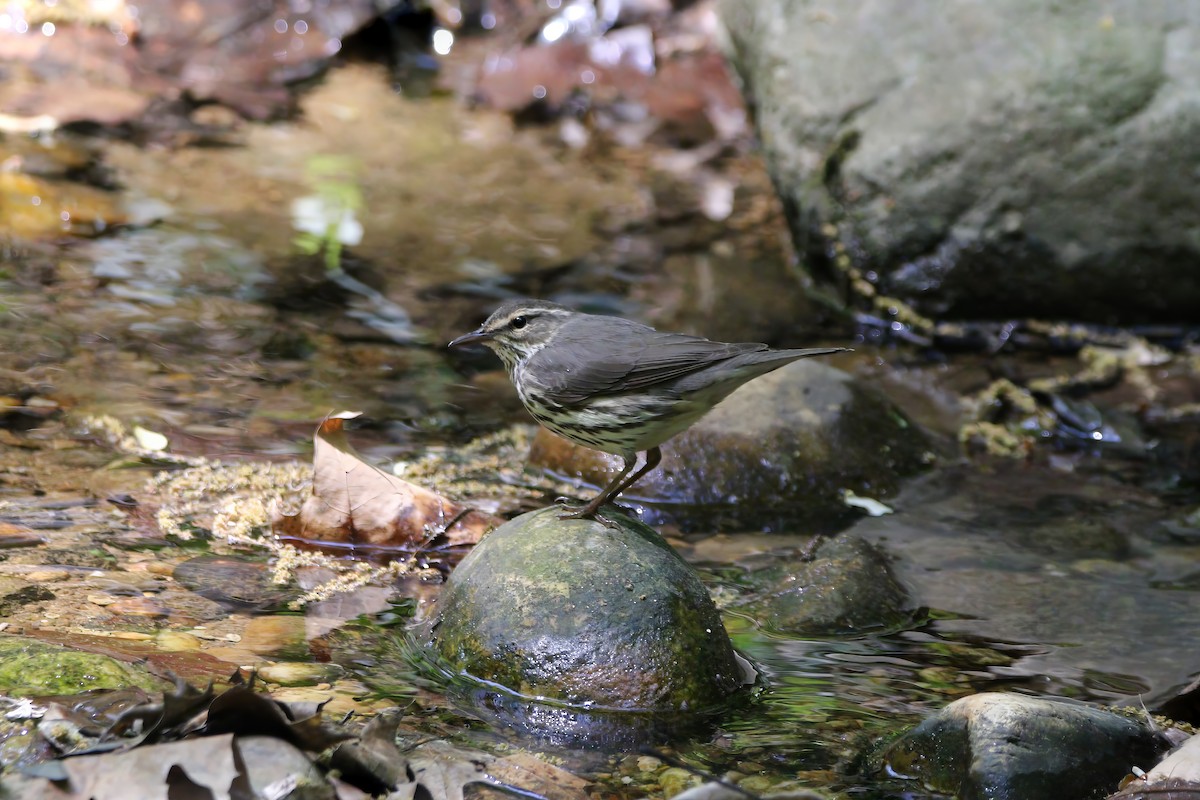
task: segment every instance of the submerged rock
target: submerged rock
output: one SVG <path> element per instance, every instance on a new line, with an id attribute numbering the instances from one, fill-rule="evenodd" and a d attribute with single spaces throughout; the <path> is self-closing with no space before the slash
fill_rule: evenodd
<path id="1" fill-rule="evenodd" d="M 560 520 L 561 508 L 546 508 L 517 517 L 486 536 L 450 576 L 433 631 L 433 647 L 453 668 L 478 680 L 497 684 L 525 698 L 543 698 L 579 709 L 640 712 L 677 712 L 707 709 L 728 698 L 743 682 L 741 669 L 715 606 L 695 572 L 656 532 L 610 507 L 604 510 L 615 527 L 591 520 Z M 554 726 L 563 723 L 559 716 L 551 715 Z"/>
<path id="2" fill-rule="evenodd" d="M 843 534 L 827 540 L 817 549 L 811 561 L 785 564 L 771 570 L 773 582 L 765 591 L 765 596 L 749 605 L 749 612 L 771 630 L 807 635 L 825 635 L 883 629 L 894 630 L 910 624 L 913 619 L 912 605 L 907 592 L 893 575 L 885 555 L 878 547 L 858 537 Z"/>
<path id="3" fill-rule="evenodd" d="M 951 793 L 963 800 L 1052 800 L 1100 796 L 1113 792 L 1132 766 L 1152 766 L 1170 744 L 1145 721 L 1109 711 L 1080 704 L 1000 692 L 978 694 L 955 701 L 897 740 L 884 755 L 888 768 L 899 775 L 917 779 L 936 791 Z"/>
<path id="4" fill-rule="evenodd" d="M 0 692 L 14 696 L 35 696 L 72 695 L 93 689 L 115 689 L 136 686 L 151 690 L 164 690 L 169 684 L 153 676 L 143 668 L 101 654 L 78 651 L 18 636 L 0 635 Z"/>
<path id="5" fill-rule="evenodd" d="M 664 444 L 662 464 L 620 497 L 624 504 L 637 506 L 649 522 L 671 521 L 686 528 L 778 529 L 798 524 L 827 528 L 856 515 L 843 501 L 844 489 L 872 497 L 896 491 L 901 477 L 922 469 L 929 461 L 928 437 L 882 396 L 861 386 L 848 373 L 815 360 L 795 362 L 742 386 L 689 429 Z M 620 459 L 571 444 L 540 430 L 531 451 L 530 462 L 560 474 L 577 476 L 594 485 L 604 485 L 619 466 Z"/>

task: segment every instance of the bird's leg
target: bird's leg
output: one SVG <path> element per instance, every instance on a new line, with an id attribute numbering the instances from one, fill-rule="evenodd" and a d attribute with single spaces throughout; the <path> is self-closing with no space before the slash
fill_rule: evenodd
<path id="1" fill-rule="evenodd" d="M 606 487 L 602 490 L 590 501 L 580 509 L 560 515 L 560 519 L 594 518 L 597 511 L 619 493 L 623 486 L 623 481 L 638 461 L 636 452 L 632 457 L 623 457 L 623 468 Z"/>
<path id="2" fill-rule="evenodd" d="M 602 506 L 612 501 L 660 463 L 662 455 L 659 446 L 646 450 L 645 463 L 630 476 L 630 471 L 637 461 L 637 453 L 630 457 L 624 457 L 624 466 L 620 473 L 594 498 L 579 510 L 561 515 L 561 519 L 574 518 L 595 518 L 614 528 L 610 521 L 602 518 L 597 513 Z"/>
<path id="3" fill-rule="evenodd" d="M 658 466 L 661 461 L 662 456 L 660 448 L 656 446 L 645 451 L 645 461 L 643 466 L 626 479 L 618 488 L 611 493 L 610 499 L 615 498 L 633 485 L 643 476 Z"/>

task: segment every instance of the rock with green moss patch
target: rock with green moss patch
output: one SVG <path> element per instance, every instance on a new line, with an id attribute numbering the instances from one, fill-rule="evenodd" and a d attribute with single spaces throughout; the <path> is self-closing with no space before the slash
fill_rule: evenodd
<path id="1" fill-rule="evenodd" d="M 115 689 L 135 686 L 151 690 L 162 690 L 169 687 L 168 683 L 153 676 L 140 667 L 119 661 L 109 656 L 78 651 L 18 636 L 0 635 L 0 692 L 10 695 L 27 696 L 72 695 L 91 689 Z"/>
<path id="2" fill-rule="evenodd" d="M 721 619 L 707 591 L 689 565 L 651 528 L 608 507 L 604 510 L 616 526 L 611 528 L 593 520 L 559 520 L 560 508 L 546 508 L 520 516 L 487 535 L 451 575 L 433 633 L 434 647 L 455 668 L 528 697 L 542 697 L 574 705 L 633 711 L 677 711 L 710 707 L 726 699 L 742 684 L 741 671 Z"/>

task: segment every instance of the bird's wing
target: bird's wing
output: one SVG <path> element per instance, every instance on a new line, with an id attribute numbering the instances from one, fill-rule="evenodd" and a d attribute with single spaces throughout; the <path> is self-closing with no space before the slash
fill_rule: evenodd
<path id="1" fill-rule="evenodd" d="M 564 326 L 554 338 L 552 345 L 531 356 L 526 372 L 526 380 L 532 374 L 538 377 L 539 388 L 549 401 L 561 405 L 577 404 L 597 394 L 609 395 L 666 386 L 678 379 L 740 354 L 768 349 L 763 344 L 727 344 L 682 334 L 660 332 L 634 322 L 612 318 L 604 325 Z"/>

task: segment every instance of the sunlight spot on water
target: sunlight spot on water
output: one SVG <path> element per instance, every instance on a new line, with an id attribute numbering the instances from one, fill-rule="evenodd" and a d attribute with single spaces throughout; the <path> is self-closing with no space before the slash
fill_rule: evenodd
<path id="1" fill-rule="evenodd" d="M 450 30 L 444 29 L 438 29 L 433 32 L 432 41 L 433 49 L 440 55 L 449 55 L 454 42 L 454 35 Z"/>

